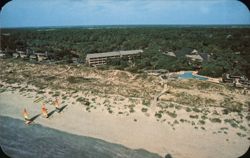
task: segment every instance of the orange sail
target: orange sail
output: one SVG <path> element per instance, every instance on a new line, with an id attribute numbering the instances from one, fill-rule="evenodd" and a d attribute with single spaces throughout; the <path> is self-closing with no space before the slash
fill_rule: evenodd
<path id="1" fill-rule="evenodd" d="M 24 108 L 23 115 L 23 117 L 26 119 L 24 120 L 29 120 L 28 112 L 27 112 L 26 108 Z"/>
<path id="2" fill-rule="evenodd" d="M 47 119 L 48 115 L 48 113 L 44 103 L 42 106 L 42 113 Z"/>
<path id="3" fill-rule="evenodd" d="M 54 102 L 54 106 L 57 108 L 59 108 L 60 104 L 59 105 L 59 101 L 57 97 L 56 100 Z"/>

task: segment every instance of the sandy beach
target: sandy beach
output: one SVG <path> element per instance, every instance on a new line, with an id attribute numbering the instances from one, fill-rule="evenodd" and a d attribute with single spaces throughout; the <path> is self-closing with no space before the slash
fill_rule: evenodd
<path id="1" fill-rule="evenodd" d="M 249 141 L 244 137 L 240 137 L 235 133 L 239 130 L 231 127 L 225 124 L 218 124 L 208 123 L 204 126 L 207 130 L 198 130 L 186 123 L 176 125 L 174 130 L 167 122 L 172 122 L 176 119 L 169 118 L 164 122 L 158 121 L 153 117 L 148 117 L 137 109 L 136 112 L 128 116 L 121 116 L 117 114 L 110 114 L 100 108 L 95 109 L 90 112 L 85 111 L 81 104 L 71 104 L 65 101 L 64 105 L 68 105 L 61 114 L 54 113 L 49 119 L 38 117 L 34 122 L 48 127 L 57 129 L 79 135 L 88 136 L 105 140 L 109 142 L 121 144 L 134 149 L 142 148 L 151 152 L 159 154 L 163 156 L 169 153 L 175 158 L 208 157 L 234 158 L 239 156 L 246 152 L 249 146 Z M 22 112 L 23 108 L 27 108 L 31 116 L 41 113 L 40 112 L 41 103 L 34 103 L 35 98 L 28 98 L 20 95 L 19 93 L 8 91 L 0 94 L 0 115 L 22 119 Z M 220 133 L 213 133 L 222 127 L 229 127 L 227 135 Z M 177 113 L 181 115 L 186 115 L 185 110 L 181 110 Z M 46 105 L 49 111 L 53 110 L 53 105 Z"/>
<path id="2" fill-rule="evenodd" d="M 23 120 L 22 112 L 25 107 L 30 117 L 39 116 L 27 128 L 31 127 L 36 124 L 62 131 L 82 136 L 86 136 L 103 140 L 112 143 L 120 144 L 131 149 L 143 149 L 159 155 L 163 157 L 167 154 L 171 154 L 175 158 L 207 158 L 211 157 L 230 158 L 238 157 L 246 152 L 250 144 L 249 103 L 250 94 L 243 94 L 241 89 L 237 89 L 221 84 L 191 79 L 187 79 L 165 80 L 157 76 L 151 76 L 144 74 L 134 74 L 126 71 L 114 70 L 100 70 L 83 66 L 47 65 L 43 64 L 37 65 L 25 62 L 12 62 L 1 60 L 0 68 L 1 72 L 0 79 L 0 115 Z M 52 103 L 57 97 L 61 107 L 65 107 L 61 113 L 53 112 L 55 108 Z M 41 107 L 44 102 L 50 115 L 49 119 L 41 117 Z"/>

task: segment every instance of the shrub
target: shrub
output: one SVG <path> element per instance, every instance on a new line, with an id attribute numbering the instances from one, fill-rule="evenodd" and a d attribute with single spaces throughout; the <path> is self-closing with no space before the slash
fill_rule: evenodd
<path id="1" fill-rule="evenodd" d="M 199 123 L 203 125 L 205 124 L 205 121 L 203 120 L 199 120 Z"/>
<path id="2" fill-rule="evenodd" d="M 170 103 L 169 106 L 171 108 L 175 107 L 174 106 L 174 104 Z"/>
<path id="3" fill-rule="evenodd" d="M 182 107 L 179 105 L 175 105 L 175 109 L 180 110 Z"/>
<path id="4" fill-rule="evenodd" d="M 201 119 L 206 120 L 207 118 L 207 116 L 203 115 L 202 114 Z"/>
<path id="5" fill-rule="evenodd" d="M 243 104 L 239 102 L 234 101 L 230 98 L 226 97 L 223 102 L 220 103 L 221 106 L 227 109 L 226 113 L 227 111 L 227 113 L 232 112 L 241 112 L 242 110 Z"/>
<path id="6" fill-rule="evenodd" d="M 147 112 L 148 109 L 146 108 L 142 108 L 141 111 L 143 112 Z"/>
<path id="7" fill-rule="evenodd" d="M 62 98 L 64 101 L 67 97 L 68 96 L 63 96 Z"/>
<path id="8" fill-rule="evenodd" d="M 240 126 L 239 128 L 244 131 L 247 131 L 246 127 L 245 127 L 241 125 Z"/>
<path id="9" fill-rule="evenodd" d="M 201 112 L 198 108 L 194 107 L 192 110 L 195 112 Z"/>
<path id="10" fill-rule="evenodd" d="M 236 134 L 241 137 L 245 137 L 246 135 L 239 132 L 236 133 Z"/>
<path id="11" fill-rule="evenodd" d="M 146 106 L 149 106 L 150 105 L 150 101 L 145 99 L 143 101 L 142 99 L 142 104 Z"/>
<path id="12" fill-rule="evenodd" d="M 81 97 L 77 98 L 76 102 L 77 101 L 88 106 L 90 105 L 90 101 L 89 103 L 88 99 Z"/>
<path id="13" fill-rule="evenodd" d="M 178 120 L 176 120 L 175 119 L 174 124 L 179 124 Z"/>
<path id="14" fill-rule="evenodd" d="M 221 123 L 221 119 L 217 118 L 210 118 L 209 120 L 214 123 Z"/>
<path id="15" fill-rule="evenodd" d="M 198 119 L 200 117 L 197 115 L 190 115 L 189 117 L 194 119 Z"/>
<path id="16" fill-rule="evenodd" d="M 228 128 L 226 127 L 223 127 L 219 129 L 223 130 L 228 130 Z"/>
<path id="17" fill-rule="evenodd" d="M 186 121 L 184 119 L 180 119 L 180 123 L 181 121 L 182 123 Z"/>
<path id="18" fill-rule="evenodd" d="M 53 94 L 53 92 L 51 91 L 49 91 L 49 94 Z"/>
<path id="19" fill-rule="evenodd" d="M 223 67 L 219 65 L 221 64 L 218 63 L 208 63 L 210 64 L 203 65 L 203 66 L 201 70 L 199 70 L 198 74 L 201 75 L 209 76 L 214 77 L 221 77 L 221 75 L 223 72 Z"/>
<path id="20" fill-rule="evenodd" d="M 245 117 L 249 122 L 250 120 L 250 115 L 249 115 Z"/>
<path id="21" fill-rule="evenodd" d="M 170 117 L 175 118 L 177 117 L 177 115 L 174 111 L 173 113 L 168 111 L 167 112 L 167 113 Z"/>
<path id="22" fill-rule="evenodd" d="M 158 114 L 156 111 L 155 115 L 157 118 L 161 118 L 162 116 L 162 114 L 158 112 Z"/>
<path id="23" fill-rule="evenodd" d="M 187 107 L 186 110 L 187 112 L 191 112 L 192 111 L 191 108 Z"/>
<path id="24" fill-rule="evenodd" d="M 225 123 L 229 123 L 232 127 L 237 128 L 238 126 L 237 122 L 232 119 L 225 119 L 224 121 Z M 236 122 L 236 123 L 235 124 L 235 122 Z"/>
<path id="25" fill-rule="evenodd" d="M 166 156 L 165 154 L 165 158 L 172 158 L 171 154 L 167 154 Z"/>
<path id="26" fill-rule="evenodd" d="M 223 109 L 222 112 L 225 116 L 226 115 L 230 112 L 228 109 Z"/>
<path id="27" fill-rule="evenodd" d="M 58 91 L 57 91 L 53 94 L 53 98 L 54 97 L 60 96 L 60 92 Z"/>
<path id="28" fill-rule="evenodd" d="M 36 93 L 41 94 L 46 93 L 43 91 L 39 91 Z"/>
<path id="29" fill-rule="evenodd" d="M 0 93 L 2 93 L 6 91 L 6 89 L 0 89 Z"/>
<path id="30" fill-rule="evenodd" d="M 94 79 L 92 79 L 81 77 L 79 77 L 69 76 L 67 79 L 68 82 L 73 84 L 77 83 L 81 83 L 92 82 L 90 81 Z"/>
<path id="31" fill-rule="evenodd" d="M 136 111 L 132 108 L 130 108 L 129 112 L 132 113 Z"/>

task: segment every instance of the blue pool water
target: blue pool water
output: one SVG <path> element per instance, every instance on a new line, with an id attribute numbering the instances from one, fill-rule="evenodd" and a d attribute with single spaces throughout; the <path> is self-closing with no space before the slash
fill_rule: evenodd
<path id="1" fill-rule="evenodd" d="M 207 80 L 208 78 L 200 76 L 193 75 L 192 72 L 191 72 L 187 71 L 189 72 L 184 72 L 184 73 L 179 75 L 179 78 L 184 79 L 194 79 L 203 80 Z"/>

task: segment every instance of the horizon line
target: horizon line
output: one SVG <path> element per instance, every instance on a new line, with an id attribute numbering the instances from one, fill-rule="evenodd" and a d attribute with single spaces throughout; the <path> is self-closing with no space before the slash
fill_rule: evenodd
<path id="1" fill-rule="evenodd" d="M 108 26 L 249 26 L 250 28 L 250 24 L 95 24 L 93 25 L 55 25 L 39 26 L 16 26 L 4 27 L 0 26 L 0 29 L 24 28 L 60 28 L 65 27 L 63 28 L 70 27 L 89 27 Z"/>

